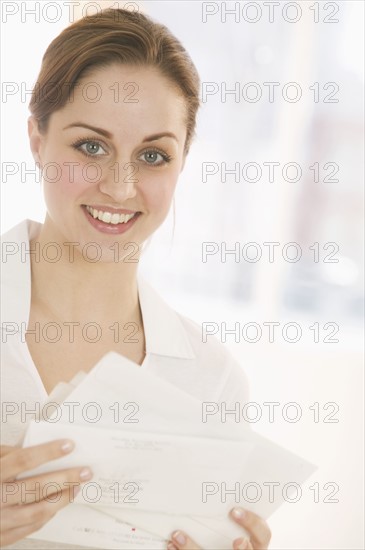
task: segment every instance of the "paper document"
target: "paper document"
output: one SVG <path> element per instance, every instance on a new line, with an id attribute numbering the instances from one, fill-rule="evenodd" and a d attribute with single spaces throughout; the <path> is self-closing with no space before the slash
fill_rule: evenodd
<path id="1" fill-rule="evenodd" d="M 116 540 L 126 540 L 133 533 L 129 548 L 158 549 L 165 546 L 174 529 L 184 529 L 203 549 L 218 550 L 231 549 L 233 539 L 243 535 L 243 529 L 227 516 L 234 505 L 249 509 L 266 519 L 283 503 L 283 486 L 288 483 L 301 485 L 317 469 L 313 464 L 256 433 L 245 423 L 222 422 L 220 415 L 204 418 L 200 401 L 148 370 L 142 369 L 121 355 L 110 352 L 86 375 L 79 375 L 68 384 L 57 385 L 47 402 L 54 400 L 54 409 L 48 407 L 40 422 L 32 421 L 24 441 L 25 446 L 65 437 L 73 439 L 77 446 L 71 454 L 49 463 L 31 472 L 42 472 L 79 465 L 90 465 L 95 475 L 77 496 L 74 503 L 62 510 L 32 537 L 80 545 L 77 533 L 104 525 L 93 539 L 96 548 L 115 548 Z M 141 534 L 137 542 L 136 533 Z"/>
<path id="2" fill-rule="evenodd" d="M 39 423 L 31 421 L 24 443 L 25 446 L 40 444 L 55 439 L 70 438 L 77 442 L 76 448 L 71 454 L 45 464 L 28 472 L 26 476 L 89 464 L 94 473 L 93 479 L 84 490 L 77 495 L 75 502 L 79 504 L 94 503 L 98 506 L 111 506 L 121 509 L 146 510 L 177 514 L 201 515 L 210 517 L 225 516 L 234 505 L 234 495 L 229 495 L 225 503 L 219 498 L 208 498 L 213 487 L 226 483 L 229 488 L 244 477 L 244 465 L 253 447 L 253 443 L 193 437 L 125 432 L 121 430 L 58 423 L 52 424 L 45 422 Z"/>

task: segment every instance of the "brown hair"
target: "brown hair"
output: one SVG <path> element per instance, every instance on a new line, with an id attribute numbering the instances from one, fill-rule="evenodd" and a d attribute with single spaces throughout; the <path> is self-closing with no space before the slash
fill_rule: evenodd
<path id="1" fill-rule="evenodd" d="M 108 8 L 94 15 L 84 17 L 63 30 L 50 44 L 44 55 L 39 76 L 34 88 L 29 106 L 31 112 L 37 120 L 41 131 L 46 132 L 50 115 L 64 106 L 70 98 L 77 83 L 88 72 L 97 67 L 110 65 L 115 62 L 140 66 L 152 66 L 158 68 L 160 72 L 178 87 L 184 96 L 187 108 L 187 134 L 184 152 L 188 152 L 195 130 L 196 114 L 200 104 L 199 96 L 200 80 L 196 69 L 188 54 L 180 42 L 165 26 L 154 21 L 145 15 L 136 11 Z"/>

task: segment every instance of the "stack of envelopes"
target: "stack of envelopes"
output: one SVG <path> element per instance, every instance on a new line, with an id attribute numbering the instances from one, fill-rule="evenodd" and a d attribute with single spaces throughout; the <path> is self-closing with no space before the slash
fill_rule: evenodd
<path id="1" fill-rule="evenodd" d="M 90 465 L 94 474 L 93 479 L 84 485 L 74 502 L 62 510 L 40 530 L 33 534 L 32 538 L 98 548 L 128 548 L 163 549 L 173 530 L 180 529 L 186 532 L 204 549 L 218 550 L 231 549 L 233 539 L 243 535 L 243 531 L 227 514 L 235 505 L 251 510 L 266 519 L 282 504 L 284 491 L 289 495 L 316 470 L 314 465 L 253 431 L 248 425 L 231 420 L 222 421 L 222 415 L 208 413 L 220 404 L 205 404 L 149 371 L 141 368 L 117 353 L 109 352 L 88 374 L 80 373 L 69 383 L 59 383 L 43 406 L 41 416 L 29 425 L 23 445 L 29 446 L 60 438 L 74 439 L 76 446 L 72 453 L 28 472 L 26 476 L 77 466 Z"/>

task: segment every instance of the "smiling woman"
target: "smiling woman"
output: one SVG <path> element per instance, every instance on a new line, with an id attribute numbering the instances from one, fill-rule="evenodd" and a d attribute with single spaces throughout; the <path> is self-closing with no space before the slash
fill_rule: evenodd
<path id="1" fill-rule="evenodd" d="M 126 242 L 135 242 L 140 246 L 164 220 L 168 212 L 179 174 L 182 168 L 186 152 L 185 146 L 187 133 L 185 120 L 187 107 L 180 90 L 153 66 L 142 67 L 113 62 L 108 66 L 89 68 L 87 77 L 83 76 L 80 81 L 80 87 L 74 90 L 72 102 L 68 102 L 61 108 L 52 113 L 47 121 L 41 116 L 42 123 L 33 115 L 29 122 L 30 141 L 33 153 L 43 172 L 44 191 L 47 207 L 47 215 L 43 231 L 47 230 L 49 224 L 58 229 L 67 241 L 78 242 L 81 247 L 95 238 L 101 247 L 103 262 L 113 261 L 114 254 L 110 247 L 110 237 L 125 234 L 125 239 L 118 241 L 121 251 Z M 138 89 L 137 102 L 113 101 L 115 82 L 133 82 Z M 97 106 L 89 101 L 83 91 L 89 82 L 95 83 L 100 91 Z M 54 173 L 44 168 L 55 164 L 60 167 L 57 182 L 54 181 Z"/>
<path id="2" fill-rule="evenodd" d="M 34 495 L 23 499 L 24 488 L 30 491 L 36 482 L 41 488 L 51 481 L 48 475 L 16 480 L 18 475 L 72 450 L 72 443 L 61 441 L 19 450 L 26 426 L 17 406 L 25 403 L 28 410 L 43 402 L 59 382 L 69 381 L 81 370 L 88 372 L 109 351 L 118 352 L 202 401 L 231 403 L 247 401 L 247 382 L 241 368 L 217 341 L 202 342 L 199 326 L 172 310 L 136 273 L 143 244 L 166 219 L 178 179 L 194 135 L 196 113 L 199 106 L 199 78 L 192 62 L 183 47 L 168 29 L 139 13 L 110 9 L 76 22 L 60 34 L 47 49 L 30 104 L 29 132 L 31 151 L 41 171 L 47 213 L 43 224 L 27 219 L 2 236 L 5 243 L 2 285 L 5 340 L 3 362 L 2 401 L 15 405 L 2 433 L 1 478 L 3 494 L 13 496 L 1 502 L 1 528 L 2 546 L 15 544 L 13 548 L 40 547 L 36 539 L 18 542 L 38 530 L 72 500 L 70 484 L 90 479 L 93 475 L 88 469 L 74 468 L 53 473 L 52 480 L 58 487 L 68 483 L 56 502 Z M 266 523 L 252 513 L 240 514 L 230 516 L 250 534 L 250 540 L 236 539 L 233 548 L 266 548 L 270 537 Z M 170 541 L 159 540 L 156 548 L 198 548 L 188 535 L 176 531 Z M 115 323 L 122 327 L 131 326 L 139 338 L 125 339 L 115 338 Z M 46 332 L 50 325 L 61 330 L 55 340 Z M 96 338 L 87 331 L 77 332 L 79 326 L 97 329 Z M 33 251 L 25 260 L 20 252 L 24 244 Z M 49 255 L 50 249 L 56 249 L 56 258 Z M 67 547 L 48 543 L 48 548 Z M 147 548 L 140 539 L 137 548 Z"/>

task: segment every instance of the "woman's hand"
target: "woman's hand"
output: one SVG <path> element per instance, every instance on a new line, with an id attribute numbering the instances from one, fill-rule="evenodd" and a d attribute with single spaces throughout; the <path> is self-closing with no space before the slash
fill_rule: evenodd
<path id="1" fill-rule="evenodd" d="M 254 513 L 238 508 L 234 508 L 230 513 L 231 518 L 244 528 L 249 535 L 249 538 L 239 538 L 234 540 L 231 547 L 235 550 L 267 550 L 271 537 L 271 532 L 266 522 Z M 172 535 L 172 539 L 167 546 L 168 550 L 202 550 L 190 537 L 181 531 L 175 531 Z"/>
<path id="2" fill-rule="evenodd" d="M 17 476 L 42 464 L 61 457 L 73 450 L 74 446 L 73 441 L 63 440 L 59 440 L 31 447 L 24 448 L 5 446 L 0 446 L 0 547 L 7 546 L 21 539 L 38 530 L 56 514 L 63 507 L 72 502 L 80 487 L 80 483 L 91 479 L 92 473 L 89 468 L 73 468 L 61 470 L 46 474 L 15 480 Z"/>

